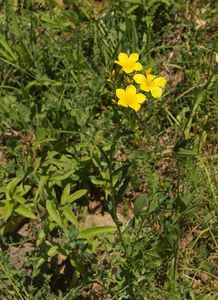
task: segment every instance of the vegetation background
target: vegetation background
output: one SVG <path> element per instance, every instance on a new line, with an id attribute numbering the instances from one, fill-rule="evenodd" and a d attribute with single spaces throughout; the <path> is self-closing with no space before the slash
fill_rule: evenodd
<path id="1" fill-rule="evenodd" d="M 0 210 L 0 299 L 62 299 L 66 300 L 77 299 L 218 299 L 218 254 L 217 143 L 218 100 L 217 75 L 218 50 L 217 45 L 217 1 L 208 0 L 113 0 L 109 1 L 75 0 L 6 0 L 0 2 Z M 167 80 L 167 86 L 161 99 L 146 102 L 138 113 L 128 110 L 121 122 L 122 132 L 113 140 L 118 120 L 126 112 L 114 104 L 116 82 L 113 77 L 114 61 L 121 52 L 139 52 L 141 61 L 145 68 L 151 67 L 156 74 L 162 74 Z"/>

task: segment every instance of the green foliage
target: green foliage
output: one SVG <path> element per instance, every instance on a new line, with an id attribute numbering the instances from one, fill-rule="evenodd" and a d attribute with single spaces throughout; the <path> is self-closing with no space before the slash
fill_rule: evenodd
<path id="1" fill-rule="evenodd" d="M 158 0 L 96 1 L 55 1 L 15 1 L 0 2 L 0 166 L 0 295 L 2 299 L 191 299 L 217 299 L 217 248 L 218 242 L 217 219 L 217 77 L 216 11 L 215 2 Z M 119 107 L 112 103 L 121 75 L 114 61 L 120 51 L 129 53 L 137 51 L 144 66 L 153 69 L 155 74 L 162 73 L 168 82 L 163 96 L 156 101 L 149 99 L 137 114 L 132 110 Z"/>

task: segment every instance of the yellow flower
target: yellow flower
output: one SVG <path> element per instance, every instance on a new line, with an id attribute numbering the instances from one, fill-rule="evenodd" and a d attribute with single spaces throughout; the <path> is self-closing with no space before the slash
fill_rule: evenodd
<path id="1" fill-rule="evenodd" d="M 150 68 L 146 71 L 146 75 L 138 74 L 134 75 L 133 78 L 134 79 L 136 83 L 140 84 L 141 91 L 142 90 L 148 92 L 150 91 L 153 97 L 156 98 L 160 98 L 162 94 L 162 87 L 165 87 L 166 83 L 166 79 L 163 77 L 162 76 L 158 77 L 151 74 L 151 68 Z"/>
<path id="2" fill-rule="evenodd" d="M 118 56 L 118 60 L 115 61 L 115 63 L 121 66 L 123 71 L 127 73 L 130 73 L 134 71 L 141 71 L 142 69 L 142 65 L 138 62 L 139 56 L 137 53 L 133 53 L 128 56 L 126 53 L 122 53 L 121 51 Z"/>
<path id="3" fill-rule="evenodd" d="M 128 86 L 127 86 L 126 90 L 122 89 L 116 89 L 116 95 L 119 99 L 118 101 L 118 105 L 126 107 L 130 107 L 136 111 L 137 111 L 141 108 L 141 104 L 147 99 L 145 95 L 141 93 L 137 93 L 135 86 L 131 85 L 130 85 Z"/>

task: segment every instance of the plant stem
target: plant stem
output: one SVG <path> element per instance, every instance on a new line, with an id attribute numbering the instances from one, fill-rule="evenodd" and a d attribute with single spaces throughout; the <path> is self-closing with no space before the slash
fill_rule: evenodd
<path id="1" fill-rule="evenodd" d="M 113 183 L 113 158 L 117 142 L 119 135 L 120 128 L 121 126 L 120 121 L 119 124 L 115 132 L 112 142 L 110 151 L 109 162 L 108 161 L 109 175 L 110 186 L 111 196 L 111 202 L 112 206 L 111 215 L 116 225 L 119 235 L 119 237 L 123 247 L 125 256 L 127 255 L 127 248 L 124 240 L 122 235 L 121 226 L 120 222 L 117 216 L 116 207 L 116 195 Z"/>

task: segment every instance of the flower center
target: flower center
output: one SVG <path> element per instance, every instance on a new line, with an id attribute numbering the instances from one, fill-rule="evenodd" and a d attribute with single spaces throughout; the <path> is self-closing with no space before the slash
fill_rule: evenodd
<path id="1" fill-rule="evenodd" d="M 146 79 L 146 83 L 149 88 L 153 86 L 154 85 L 152 80 Z"/>
<path id="2" fill-rule="evenodd" d="M 124 67 L 127 68 L 133 68 L 134 67 L 134 63 L 131 61 L 127 61 L 126 63 L 125 61 Z"/>
<path id="3" fill-rule="evenodd" d="M 126 95 L 125 97 L 125 101 L 127 105 L 131 105 L 134 100 L 134 96 L 132 95 Z"/>

